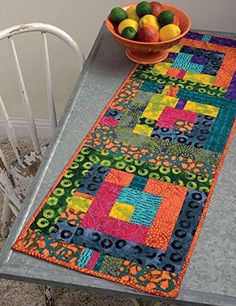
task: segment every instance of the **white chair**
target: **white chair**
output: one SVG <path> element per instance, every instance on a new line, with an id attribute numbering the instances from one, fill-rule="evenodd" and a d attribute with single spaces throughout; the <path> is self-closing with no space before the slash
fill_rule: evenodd
<path id="1" fill-rule="evenodd" d="M 48 48 L 47 37 L 46 33 L 52 34 L 60 39 L 74 50 L 79 72 L 81 71 L 84 63 L 84 57 L 78 45 L 67 33 L 56 27 L 48 24 L 38 23 L 32 23 L 28 24 L 24 24 L 11 27 L 4 30 L 0 31 L 0 40 L 6 39 L 8 40 L 14 63 L 22 102 L 27 119 L 29 133 L 35 150 L 22 157 L 20 149 L 18 145 L 17 138 L 3 102 L 3 100 L 0 95 L 0 115 L 3 116 L 6 133 L 16 157 L 16 161 L 9 165 L 0 147 L 0 191 L 2 191 L 4 196 L 3 206 L 1 219 L 2 223 L 1 232 L 3 239 L 8 235 L 10 222 L 12 213 L 16 215 L 18 212 L 24 199 L 30 184 L 37 171 L 39 165 L 46 150 L 46 146 L 40 146 L 38 139 L 37 132 L 28 97 L 14 41 L 14 36 L 29 32 L 39 32 L 42 38 L 44 49 L 45 75 L 49 118 L 52 134 L 57 126 L 57 121 L 55 108 L 51 74 Z"/>

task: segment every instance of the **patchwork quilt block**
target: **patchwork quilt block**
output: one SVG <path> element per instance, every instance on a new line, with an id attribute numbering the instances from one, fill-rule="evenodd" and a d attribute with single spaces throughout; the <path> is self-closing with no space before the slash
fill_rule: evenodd
<path id="1" fill-rule="evenodd" d="M 235 127 L 236 107 L 236 41 L 190 32 L 178 45 L 174 46 L 164 62 L 154 65 L 137 65 L 114 96 L 100 116 L 92 129 L 78 148 L 57 180 L 13 246 L 14 249 L 51 262 L 82 272 L 126 285 L 154 294 L 167 297 L 176 297 L 178 293 L 207 211 L 212 193 Z"/>

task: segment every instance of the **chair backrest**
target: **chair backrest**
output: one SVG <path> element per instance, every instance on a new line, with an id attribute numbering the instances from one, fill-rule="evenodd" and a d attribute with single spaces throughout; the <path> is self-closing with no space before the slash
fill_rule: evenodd
<path id="1" fill-rule="evenodd" d="M 41 153 L 37 132 L 29 100 L 18 57 L 14 41 L 14 36 L 29 32 L 39 32 L 42 37 L 42 41 L 44 48 L 44 57 L 45 71 L 46 87 L 47 99 L 49 116 L 51 131 L 53 133 L 57 124 L 57 120 L 55 107 L 51 73 L 47 38 L 46 33 L 54 35 L 66 43 L 75 53 L 79 71 L 80 72 L 83 66 L 85 59 L 81 50 L 77 43 L 64 31 L 52 25 L 41 23 L 32 23 L 28 24 L 17 25 L 0 31 L 0 40 L 8 39 L 14 64 L 16 69 L 16 73 L 21 99 L 26 115 L 30 136 L 36 153 Z M 4 105 L 3 100 L 0 95 L 0 112 L 3 117 L 5 130 L 19 164 L 21 161 L 20 152 L 15 132 L 9 118 L 8 114 Z M 0 159 L 2 159 L 3 153 L 0 154 Z M 1 161 L 5 164 L 7 161 Z"/>

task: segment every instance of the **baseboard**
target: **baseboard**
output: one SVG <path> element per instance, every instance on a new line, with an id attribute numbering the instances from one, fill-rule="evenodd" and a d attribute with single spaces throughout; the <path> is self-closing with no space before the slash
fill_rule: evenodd
<path id="1" fill-rule="evenodd" d="M 29 131 L 26 118 L 22 118 L 12 117 L 10 120 L 12 124 L 16 134 L 20 137 L 25 137 L 29 136 Z M 40 137 L 48 137 L 48 136 L 50 133 L 50 125 L 49 120 L 43 119 L 35 119 L 35 122 L 39 138 Z M 4 119 L 2 118 L 0 118 L 0 137 L 4 137 L 6 136 L 6 132 L 4 126 Z"/>

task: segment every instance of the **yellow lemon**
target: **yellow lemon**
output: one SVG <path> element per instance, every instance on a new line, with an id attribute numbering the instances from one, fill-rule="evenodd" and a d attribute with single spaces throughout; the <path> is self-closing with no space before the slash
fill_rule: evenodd
<path id="1" fill-rule="evenodd" d="M 142 17 L 139 23 L 140 27 L 141 27 L 145 25 L 149 25 L 153 27 L 158 30 L 159 30 L 160 26 L 159 28 L 159 25 L 157 21 L 157 19 L 154 15 L 148 14 L 150 15 L 146 15 Z"/>
<path id="2" fill-rule="evenodd" d="M 126 10 L 126 11 L 128 15 L 128 18 L 131 19 L 132 19 L 138 22 L 140 21 L 140 19 L 137 14 L 136 11 L 136 6 L 132 6 L 130 7 Z"/>
<path id="3" fill-rule="evenodd" d="M 130 19 L 126 19 L 121 22 L 118 27 L 118 32 L 121 34 L 124 29 L 128 27 L 132 27 L 137 33 L 139 27 L 138 22 L 134 20 L 129 18 Z"/>
<path id="4" fill-rule="evenodd" d="M 161 28 L 160 33 L 159 31 L 160 37 L 160 41 L 165 41 L 170 40 L 177 37 L 181 34 L 181 30 L 180 29 L 177 25 L 173 24 L 169 24 Z"/>

